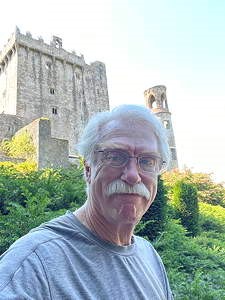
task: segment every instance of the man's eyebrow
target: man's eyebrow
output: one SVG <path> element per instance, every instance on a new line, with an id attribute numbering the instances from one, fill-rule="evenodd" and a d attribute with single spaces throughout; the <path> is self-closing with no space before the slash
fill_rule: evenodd
<path id="1" fill-rule="evenodd" d="M 118 143 L 103 143 L 98 145 L 99 150 L 107 150 L 105 149 L 112 150 L 123 150 L 129 153 L 129 148 L 128 150 L 127 145 L 122 144 Z M 140 155 L 151 155 L 155 157 L 159 158 L 161 157 L 159 152 L 145 151 L 143 152 L 141 152 Z"/>
<path id="2" fill-rule="evenodd" d="M 116 149 L 122 149 L 126 150 L 127 149 L 127 145 L 122 144 L 118 143 L 114 143 L 110 142 L 108 143 L 103 143 L 98 145 L 99 148 L 103 148 Z"/>

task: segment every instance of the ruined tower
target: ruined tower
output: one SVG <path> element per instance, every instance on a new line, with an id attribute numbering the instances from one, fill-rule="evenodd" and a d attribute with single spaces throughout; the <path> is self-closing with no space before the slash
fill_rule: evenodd
<path id="1" fill-rule="evenodd" d="M 178 167 L 178 163 L 176 149 L 174 134 L 172 124 L 171 118 L 171 114 L 169 110 L 168 105 L 166 93 L 166 87 L 162 85 L 158 85 L 148 89 L 144 92 L 145 102 L 146 106 L 151 109 L 154 113 L 161 121 L 166 130 L 168 138 L 168 140 L 171 152 L 171 162 L 169 166 L 169 170 L 173 169 Z"/>
<path id="2" fill-rule="evenodd" d="M 50 44 L 45 43 L 41 37 L 34 39 L 30 33 L 22 34 L 17 27 L 15 31 L 11 36 L 6 44 L 0 54 L 0 141 L 4 138 L 9 138 L 19 129 L 36 119 L 42 117 L 50 118 L 51 124 L 51 134 L 53 138 L 64 139 L 69 140 L 69 153 L 74 154 L 74 146 L 84 126 L 89 118 L 96 112 L 101 111 L 109 110 L 109 105 L 106 72 L 104 63 L 98 61 L 88 64 L 85 61 L 83 55 L 78 55 L 74 52 L 69 52 L 63 49 L 62 39 L 58 37 L 54 36 Z"/>

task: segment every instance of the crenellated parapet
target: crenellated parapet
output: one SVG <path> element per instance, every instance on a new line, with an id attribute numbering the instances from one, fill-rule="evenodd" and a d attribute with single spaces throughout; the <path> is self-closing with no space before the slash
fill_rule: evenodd
<path id="1" fill-rule="evenodd" d="M 62 48 L 62 39 L 59 37 L 53 36 L 52 41 L 48 44 L 44 42 L 43 38 L 39 37 L 38 39 L 33 38 L 30 32 L 26 32 L 26 34 L 22 34 L 17 26 L 15 31 L 8 40 L 7 44 L 3 48 L 0 54 L 0 65 L 4 66 L 8 59 L 16 49 L 17 45 L 18 46 L 26 48 L 37 51 L 46 55 L 52 56 L 59 60 L 63 61 L 83 67 L 85 64 L 84 56 L 82 55 L 78 56 L 74 51 L 70 53 Z"/>

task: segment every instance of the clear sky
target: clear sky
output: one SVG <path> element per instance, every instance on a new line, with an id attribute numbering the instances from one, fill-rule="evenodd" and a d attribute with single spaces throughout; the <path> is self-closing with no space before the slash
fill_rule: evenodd
<path id="1" fill-rule="evenodd" d="M 0 49 L 5 44 L 17 24 L 23 34 L 29 30 L 34 38 L 43 37 L 45 42 L 49 43 L 52 35 L 57 35 L 63 39 L 63 49 L 72 50 L 83 54 L 87 63 L 97 60 L 106 63 L 110 103 L 111 107 L 124 103 L 144 104 L 143 91 L 155 85 L 166 85 L 169 108 L 171 112 L 176 141 L 179 163 L 180 167 L 186 166 L 198 172 L 213 172 L 216 180 L 225 182 L 225 42 L 225 1 L 221 0 L 114 0 L 44 0 L 34 1 L 30 0 L 10 1 L 3 0 L 1 4 L 0 33 Z"/>

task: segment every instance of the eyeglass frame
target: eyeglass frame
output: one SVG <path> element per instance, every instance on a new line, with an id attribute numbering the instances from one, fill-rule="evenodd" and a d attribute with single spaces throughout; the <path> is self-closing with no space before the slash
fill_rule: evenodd
<path id="1" fill-rule="evenodd" d="M 117 166 L 115 165 L 110 164 L 108 165 L 114 168 L 120 168 L 125 167 L 132 158 L 136 158 L 137 165 L 139 169 L 143 172 L 150 173 L 157 173 L 157 171 L 159 172 L 163 169 L 163 165 L 167 164 L 166 163 L 166 161 L 162 160 L 161 156 L 156 155 L 154 154 L 146 153 L 142 153 L 134 156 L 130 155 L 129 154 L 126 150 L 115 148 L 109 149 L 111 148 L 107 149 L 96 150 L 93 152 L 101 153 L 105 153 L 108 151 L 114 151 L 121 152 L 127 156 L 127 161 L 126 161 L 122 164 Z M 159 162 L 158 165 L 158 170 L 150 171 L 145 170 L 140 166 L 139 159 L 146 156 L 151 157 L 157 160 L 157 159 L 161 161 L 161 165 Z"/>

